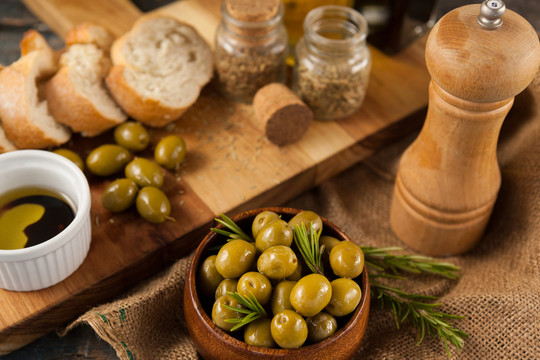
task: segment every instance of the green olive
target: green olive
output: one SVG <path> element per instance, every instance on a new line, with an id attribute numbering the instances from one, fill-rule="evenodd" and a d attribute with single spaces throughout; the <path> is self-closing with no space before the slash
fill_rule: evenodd
<path id="1" fill-rule="evenodd" d="M 297 281 L 301 279 L 303 274 L 303 266 L 301 261 L 299 261 L 297 262 L 297 266 L 296 268 L 292 274 L 286 277 L 286 280 L 295 281 Z"/>
<path id="2" fill-rule="evenodd" d="M 255 246 L 251 243 L 241 239 L 237 239 L 228 242 L 222 246 L 217 255 L 216 263 L 216 267 L 219 273 L 225 278 L 238 278 L 249 270 L 255 261 L 256 253 Z"/>
<path id="3" fill-rule="evenodd" d="M 353 280 L 346 278 L 339 278 L 331 281 L 332 291 L 332 296 L 328 305 L 326 306 L 325 311 L 334 316 L 344 316 L 349 314 L 355 310 L 361 299 L 361 290 L 358 284 Z"/>
<path id="4" fill-rule="evenodd" d="M 211 255 L 206 258 L 202 263 L 197 274 L 197 288 L 201 291 L 202 295 L 207 297 L 212 295 L 216 293 L 219 285 L 224 280 L 217 270 L 215 265 L 216 261 L 216 255 Z"/>
<path id="5" fill-rule="evenodd" d="M 252 322 L 247 325 L 244 331 L 244 340 L 247 344 L 257 346 L 265 347 L 270 348 L 275 347 L 276 344 L 271 334 L 271 319 L 266 317 L 262 317 Z"/>
<path id="6" fill-rule="evenodd" d="M 252 234 L 254 239 L 256 239 L 258 234 L 261 229 L 271 222 L 275 220 L 279 219 L 279 215 L 274 212 L 270 211 L 263 211 L 256 216 L 252 223 Z"/>
<path id="7" fill-rule="evenodd" d="M 271 323 L 271 334 L 276 343 L 282 348 L 297 348 L 303 345 L 307 338 L 308 333 L 306 321 L 302 317 L 301 315 L 291 310 L 283 310 L 274 316 Z"/>
<path id="8" fill-rule="evenodd" d="M 136 207 L 139 214 L 146 220 L 152 223 L 161 223 L 170 218 L 171 209 L 169 201 L 165 194 L 158 188 L 151 186 L 146 186 L 139 190 L 136 200 Z"/>
<path id="9" fill-rule="evenodd" d="M 170 170 L 174 169 L 182 162 L 186 155 L 186 145 L 184 139 L 179 136 L 175 135 L 170 135 L 161 139 L 158 143 L 154 152 L 154 157 L 157 163 L 166 168 Z"/>
<path id="10" fill-rule="evenodd" d="M 293 239 L 293 231 L 285 221 L 279 219 L 271 222 L 261 229 L 258 234 L 256 238 L 255 245 L 257 250 L 262 253 L 263 251 L 272 246 L 279 245 L 291 246 Z"/>
<path id="11" fill-rule="evenodd" d="M 309 234 L 313 230 L 317 232 L 322 229 L 322 220 L 319 215 L 312 211 L 301 211 L 296 215 L 289 221 L 289 225 L 293 230 L 295 226 L 301 226 L 301 224 L 304 224 Z"/>
<path id="12" fill-rule="evenodd" d="M 294 309 L 290 302 L 290 295 L 292 288 L 296 285 L 296 281 L 289 281 L 285 280 L 278 283 L 275 287 L 272 295 L 271 304 L 272 314 L 275 315 L 281 311 L 286 310 L 294 310 Z"/>
<path id="13" fill-rule="evenodd" d="M 278 280 L 283 279 L 293 274 L 298 265 L 298 260 L 294 252 L 289 246 L 278 245 L 267 248 L 260 256 L 257 261 L 257 270 L 271 279 Z"/>
<path id="14" fill-rule="evenodd" d="M 324 235 L 320 237 L 319 242 L 320 245 L 324 245 L 324 253 L 322 253 L 326 256 L 329 256 L 330 252 L 336 244 L 337 245 L 340 241 L 340 240 L 334 237 L 326 235 Z"/>
<path id="15" fill-rule="evenodd" d="M 329 337 L 335 333 L 337 329 L 337 322 L 334 316 L 331 315 L 324 312 L 321 312 L 316 315 L 312 317 L 308 317 L 306 321 L 308 329 L 308 338 L 311 343 L 319 342 Z"/>
<path id="16" fill-rule="evenodd" d="M 150 137 L 148 132 L 146 128 L 141 124 L 137 122 L 129 121 L 124 123 L 117 126 L 114 131 L 114 138 L 116 143 L 124 147 L 129 150 L 134 151 L 141 151 L 145 149 L 148 145 L 150 141 Z"/>
<path id="17" fill-rule="evenodd" d="M 350 241 L 341 241 L 340 243 L 335 245 L 331 252 L 329 257 L 330 265 L 335 275 L 339 277 L 350 278 L 354 278 L 360 275 L 364 266 L 364 255 L 360 247 Z"/>
<path id="18" fill-rule="evenodd" d="M 252 294 L 261 305 L 264 305 L 268 303 L 271 297 L 272 293 L 272 287 L 270 282 L 268 278 L 262 274 L 257 272 L 247 272 L 240 277 L 238 281 L 237 288 L 237 292 L 242 296 L 250 298 Z"/>
<path id="19" fill-rule="evenodd" d="M 161 168 L 154 162 L 145 158 L 137 157 L 127 164 L 125 168 L 125 173 L 126 177 L 131 179 L 137 183 L 141 187 L 148 186 L 161 187 L 163 183 L 164 179 L 163 173 Z"/>
<path id="20" fill-rule="evenodd" d="M 112 212 L 122 212 L 134 204 L 138 191 L 138 187 L 134 181 L 126 178 L 122 178 L 114 181 L 107 186 L 104 191 L 101 198 L 102 206 L 106 209 Z"/>
<path id="21" fill-rule="evenodd" d="M 53 151 L 53 152 L 66 158 L 74 163 L 79 169 L 84 170 L 84 163 L 81 157 L 75 152 L 71 150 L 64 148 L 60 148 Z"/>
<path id="22" fill-rule="evenodd" d="M 122 146 L 111 144 L 106 144 L 98 147 L 91 151 L 86 160 L 86 165 L 90 172 L 99 176 L 108 176 L 116 173 L 122 170 L 126 164 L 130 161 L 132 156 L 128 150 Z"/>
<path id="23" fill-rule="evenodd" d="M 325 276 L 318 274 L 309 274 L 298 281 L 291 291 L 290 297 L 290 301 L 295 310 L 302 315 L 307 317 L 314 316 L 325 308 L 330 301 L 332 294 L 332 288 L 330 282 Z"/>
<path id="24" fill-rule="evenodd" d="M 224 295 L 227 295 L 228 291 L 233 293 L 237 291 L 237 286 L 238 280 L 234 279 L 223 279 L 219 284 L 216 289 L 215 292 L 215 299 L 216 299 Z M 217 274 L 217 269 L 216 272 Z M 220 276 L 222 279 L 221 275 Z"/>
<path id="25" fill-rule="evenodd" d="M 212 310 L 212 319 L 215 324 L 222 329 L 226 331 L 230 331 L 236 324 L 225 321 L 225 320 L 230 319 L 237 319 L 242 318 L 245 314 L 229 309 L 225 305 L 235 308 L 243 309 L 242 307 L 236 300 L 232 298 L 227 295 L 225 295 L 215 300 Z"/>

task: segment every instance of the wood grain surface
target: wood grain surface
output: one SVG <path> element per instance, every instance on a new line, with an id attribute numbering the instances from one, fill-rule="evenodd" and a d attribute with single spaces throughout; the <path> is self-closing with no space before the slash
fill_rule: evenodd
<path id="1" fill-rule="evenodd" d="M 279 205 L 370 155 L 374 150 L 411 130 L 407 116 L 423 110 L 427 103 L 428 76 L 423 57 L 424 42 L 419 41 L 396 57 L 388 57 L 372 47 L 373 64 L 368 91 L 363 107 L 350 117 L 334 122 L 315 122 L 304 137 L 297 143 L 280 148 L 270 143 L 253 123 L 252 105 L 231 102 L 218 94 L 214 82 L 206 86 L 196 104 L 178 121 L 169 127 L 151 130 L 152 146 L 165 134 L 178 133 L 186 140 L 188 151 L 186 161 L 178 171 L 165 173 L 164 191 L 169 195 L 174 220 L 156 226 L 142 221 L 133 210 L 113 216 L 100 206 L 101 191 L 113 178 L 98 178 L 88 174 L 92 195 L 93 234 L 90 251 L 84 263 L 73 275 L 53 287 L 34 292 L 13 292 L 0 290 L 0 354 L 12 351 L 73 319 L 94 305 L 104 302 L 192 251 L 208 230 L 210 222 L 220 213 L 231 213 L 259 207 Z M 66 0 L 24 0 L 31 10 L 60 34 L 79 22 L 91 20 L 107 25 L 117 34 L 126 31 L 141 13 L 125 0 L 100 0 L 71 2 Z M 183 0 L 158 10 L 190 23 L 211 43 L 219 18 L 219 0 Z M 94 146 L 113 141 L 110 132 L 93 139 L 76 137 L 67 145 L 84 157 Z M 138 155 L 152 157 L 150 149 Z"/>

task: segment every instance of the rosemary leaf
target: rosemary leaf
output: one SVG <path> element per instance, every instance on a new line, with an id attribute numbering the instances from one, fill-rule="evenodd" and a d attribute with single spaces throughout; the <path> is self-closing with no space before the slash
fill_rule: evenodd
<path id="1" fill-rule="evenodd" d="M 253 294 L 248 297 L 242 295 L 237 292 L 227 292 L 228 296 L 234 299 L 241 305 L 246 308 L 240 308 L 232 307 L 228 305 L 224 305 L 227 309 L 238 312 L 246 315 L 241 318 L 235 318 L 227 319 L 224 321 L 237 324 L 230 331 L 234 331 L 267 314 L 265 310 L 257 300 Z"/>

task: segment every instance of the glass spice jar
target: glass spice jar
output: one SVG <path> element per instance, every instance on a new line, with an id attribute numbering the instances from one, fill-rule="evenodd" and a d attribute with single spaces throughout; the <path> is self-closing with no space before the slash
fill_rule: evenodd
<path id="1" fill-rule="evenodd" d="M 287 32 L 283 24 L 283 7 L 280 0 L 264 1 L 264 6 L 255 1 L 249 6 L 245 6 L 246 2 L 231 0 L 224 0 L 222 6 L 222 20 L 216 32 L 215 43 L 215 65 L 220 90 L 226 96 L 242 102 L 250 102 L 258 89 L 272 82 L 284 83 L 286 79 L 286 65 L 287 47 L 288 41 Z M 235 6 L 238 2 L 243 6 Z"/>
<path id="2" fill-rule="evenodd" d="M 319 120 L 334 120 L 348 116 L 359 109 L 365 97 L 371 68 L 371 55 L 366 43 L 367 31 L 367 23 L 363 16 L 355 10 L 348 7 L 329 5 L 316 8 L 309 12 L 304 21 L 304 35 L 296 45 L 296 60 L 292 89 L 312 110 L 315 118 Z"/>

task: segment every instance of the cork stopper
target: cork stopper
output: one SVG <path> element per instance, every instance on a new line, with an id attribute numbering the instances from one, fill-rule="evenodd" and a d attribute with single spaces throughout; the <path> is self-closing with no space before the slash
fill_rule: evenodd
<path id="1" fill-rule="evenodd" d="M 253 105 L 255 113 L 255 124 L 260 130 L 264 132 L 269 141 L 279 146 L 282 146 L 296 142 L 307 132 L 313 120 L 313 114 L 310 108 L 295 94 L 286 86 L 280 83 L 271 83 L 258 90 L 253 99 Z"/>
<path id="2" fill-rule="evenodd" d="M 487 20 L 479 22 L 478 16 L 487 17 L 486 12 L 478 5 L 466 5 L 453 10 L 441 18 L 431 31 L 426 46 L 426 65 L 434 82 L 447 92 L 461 99 L 476 102 L 492 102 L 501 101 L 513 97 L 525 89 L 536 75 L 540 62 L 540 46 L 538 36 L 533 27 L 522 17 L 511 10 L 501 11 L 502 5 L 495 10 L 500 11 L 491 17 L 494 26 L 486 26 Z"/>
<path id="3" fill-rule="evenodd" d="M 280 0 L 225 0 L 225 7 L 230 16 L 240 21 L 247 22 L 262 22 L 267 21 L 275 17 L 279 10 Z"/>

